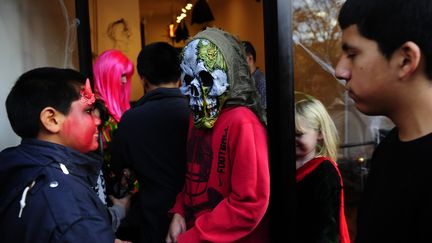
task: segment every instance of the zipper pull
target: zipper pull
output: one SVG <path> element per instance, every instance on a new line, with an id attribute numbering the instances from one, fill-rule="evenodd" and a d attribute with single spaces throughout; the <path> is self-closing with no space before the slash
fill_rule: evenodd
<path id="1" fill-rule="evenodd" d="M 27 186 L 24 190 L 20 201 L 19 200 L 20 206 L 20 210 L 18 216 L 18 218 L 21 218 L 23 210 L 26 205 L 26 197 L 29 190 L 35 185 L 36 181 L 34 181 L 36 180 L 32 181 L 31 185 Z"/>

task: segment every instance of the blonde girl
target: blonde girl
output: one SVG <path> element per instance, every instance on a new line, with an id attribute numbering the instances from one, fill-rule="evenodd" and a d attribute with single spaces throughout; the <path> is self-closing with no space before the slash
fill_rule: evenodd
<path id="1" fill-rule="evenodd" d="M 343 187 L 342 178 L 335 162 L 337 158 L 337 150 L 339 141 L 337 131 L 335 125 L 323 104 L 315 98 L 309 95 L 300 92 L 296 93 L 295 112 L 296 142 L 296 161 L 297 201 L 296 219 L 297 219 L 296 242 L 306 242 L 310 243 L 317 242 L 350 242 L 347 226 L 344 213 Z"/>

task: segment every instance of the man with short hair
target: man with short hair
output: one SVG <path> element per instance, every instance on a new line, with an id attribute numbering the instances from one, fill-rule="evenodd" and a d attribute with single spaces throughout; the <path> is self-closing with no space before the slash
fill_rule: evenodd
<path id="1" fill-rule="evenodd" d="M 263 109 L 266 109 L 266 80 L 265 75 L 259 68 L 256 64 L 256 52 L 254 47 L 251 42 L 247 41 L 242 41 L 242 43 L 245 49 L 246 55 L 246 60 L 248 64 L 250 71 L 255 82 L 256 87 L 260 95 L 260 99 Z"/>
<path id="2" fill-rule="evenodd" d="M 190 111 L 186 97 L 179 91 L 180 67 L 178 54 L 174 47 L 164 42 L 155 42 L 144 47 L 138 56 L 137 67 L 146 94 L 136 103 L 135 107 L 124 113 L 119 124 L 117 132 L 113 139 L 113 153 L 112 157 L 113 163 L 119 163 L 134 170 L 139 183 L 138 201 L 130 210 L 132 215 L 137 205 L 138 209 L 139 231 L 139 242 L 150 243 L 159 243 L 164 241 L 169 225 L 168 211 L 173 205 L 177 194 L 182 188 L 184 182 L 186 162 L 186 145 Z"/>

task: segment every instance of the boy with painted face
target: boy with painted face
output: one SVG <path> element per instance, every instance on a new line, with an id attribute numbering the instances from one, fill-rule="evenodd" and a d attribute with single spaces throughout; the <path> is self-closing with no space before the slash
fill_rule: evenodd
<path id="1" fill-rule="evenodd" d="M 269 175 L 267 141 L 264 113 L 259 103 L 259 97 L 247 65 L 243 46 L 229 33 L 213 28 L 208 28 L 191 39 L 183 50 L 181 66 L 182 70 L 182 92 L 189 97 L 189 103 L 193 114 L 188 137 L 186 182 L 183 191 L 178 194 L 176 202 L 172 210 L 173 216 L 166 242 L 252 242 L 256 243 L 269 242 L 267 225 L 264 217 L 269 201 Z"/>
<path id="2" fill-rule="evenodd" d="M 376 149 L 371 160 L 371 165 L 358 213 L 356 242 L 431 242 L 430 232 L 432 227 L 432 201 L 431 178 L 432 162 L 430 154 L 432 144 L 432 0 L 347 0 L 341 9 L 339 16 L 339 23 L 342 30 L 342 54 L 336 68 L 336 74 L 339 78 L 347 80 L 346 89 L 360 111 L 368 115 L 384 115 L 390 118 L 396 126 L 379 145 Z"/>
<path id="3" fill-rule="evenodd" d="M 97 127 L 101 120 L 95 115 L 93 106 L 95 98 L 88 81 L 79 73 L 70 69 L 46 68 L 37 68 L 21 75 L 7 97 L 6 108 L 11 125 L 16 134 L 22 138 L 21 145 L 3 150 L 0 154 L 0 233 L 4 242 L 115 242 L 106 208 L 101 202 L 93 189 L 101 166 L 100 160 L 85 154 L 98 148 L 98 132 Z"/>

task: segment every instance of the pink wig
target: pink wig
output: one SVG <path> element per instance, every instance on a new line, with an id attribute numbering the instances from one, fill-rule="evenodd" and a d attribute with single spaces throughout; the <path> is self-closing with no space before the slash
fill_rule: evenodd
<path id="1" fill-rule="evenodd" d="M 94 83 L 96 94 L 104 101 L 108 111 L 114 118 L 118 122 L 124 112 L 130 108 L 130 104 L 129 102 L 130 96 L 131 78 L 134 72 L 134 66 L 131 60 L 128 59 L 122 52 L 112 49 L 114 50 L 108 50 L 99 55 L 93 66 L 94 79 Z"/>

